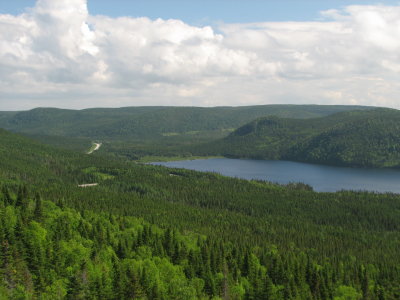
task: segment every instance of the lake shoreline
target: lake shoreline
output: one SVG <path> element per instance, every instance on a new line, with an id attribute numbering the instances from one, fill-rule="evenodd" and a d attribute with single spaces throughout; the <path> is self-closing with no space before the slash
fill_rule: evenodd
<path id="1" fill-rule="evenodd" d="M 201 160 L 205 159 L 224 158 L 226 158 L 227 157 L 219 156 L 143 156 L 143 157 L 136 161 L 136 162 L 141 163 L 147 163 L 145 164 L 151 163 L 162 162 L 183 161 Z"/>
<path id="2" fill-rule="evenodd" d="M 400 193 L 400 188 L 397 183 L 400 182 L 400 170 L 391 168 L 358 168 L 342 166 L 331 166 L 299 162 L 272 160 L 264 160 L 221 158 L 211 158 L 207 158 L 184 160 L 156 161 L 151 162 L 152 165 L 159 165 L 174 168 L 180 168 L 206 172 L 213 172 L 218 173 L 224 176 L 233 177 L 249 180 L 261 180 L 279 184 L 302 183 L 309 185 L 317 192 L 335 192 L 343 190 L 350 191 L 361 191 L 383 193 Z"/>

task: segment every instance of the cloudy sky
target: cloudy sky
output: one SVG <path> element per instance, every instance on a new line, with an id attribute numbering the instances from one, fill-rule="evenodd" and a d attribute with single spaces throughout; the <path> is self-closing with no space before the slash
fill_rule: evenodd
<path id="1" fill-rule="evenodd" d="M 299 0 L 273 1 L 251 0 L 247 1 L 227 0 L 206 1 L 160 0 L 137 1 L 111 0 L 16 0 L 0 4 L 0 110 L 17 110 L 45 106 L 69 108 L 112 107 L 147 105 L 168 105 L 203 106 L 273 104 L 279 103 L 350 104 L 372 105 L 400 108 L 400 1 L 333 1 Z"/>

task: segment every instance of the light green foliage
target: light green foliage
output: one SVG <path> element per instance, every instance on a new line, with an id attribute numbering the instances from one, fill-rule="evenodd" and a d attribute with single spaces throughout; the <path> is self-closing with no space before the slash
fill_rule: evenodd
<path id="1" fill-rule="evenodd" d="M 335 290 L 334 300 L 357 300 L 362 299 L 362 294 L 356 290 L 352 287 L 346 286 L 340 286 Z"/>
<path id="2" fill-rule="evenodd" d="M 49 202 L 45 202 L 44 209 L 46 217 L 41 223 L 31 220 L 27 220 L 29 225 L 20 229 L 23 243 L 19 243 L 7 236 L 1 236 L 0 240 L 6 261 L 0 267 L 0 295 L 6 298 L 27 298 L 32 289 L 43 299 L 63 299 L 85 294 L 98 299 L 115 299 L 119 289 L 124 290 L 133 288 L 147 297 L 152 298 L 157 294 L 164 299 L 196 299 L 196 293 L 203 293 L 199 280 L 189 280 L 185 275 L 183 266 L 175 265 L 171 262 L 172 258 L 159 253 L 162 257 L 153 255 L 151 245 L 164 234 L 163 230 L 133 218 L 113 218 L 113 225 L 107 216 L 86 212 L 84 217 L 72 209 L 62 209 Z M 120 282 L 116 274 L 126 268 L 132 270 L 132 276 L 136 276 L 136 284 L 130 287 L 132 278 L 127 278 L 127 282 Z M 25 218 L 23 210 L 17 210 L 15 216 L 13 205 L 1 208 L 1 213 L 9 212 L 8 215 L 19 220 Z M 118 256 L 120 241 L 135 243 L 133 247 L 126 248 L 127 253 Z M 141 243 L 148 244 L 140 246 L 137 242 L 140 236 Z M 143 231 L 148 231 L 147 236 L 142 238 Z M 53 226 L 54 222 L 67 227 Z M 172 243 L 180 245 L 174 237 Z M 134 261 L 125 257 L 135 257 Z M 28 256 L 21 256 L 24 252 Z M 120 298 L 125 300 L 125 295 Z M 121 284 L 126 286 L 117 287 Z"/>
<path id="3" fill-rule="evenodd" d="M 114 177 L 114 176 L 100 171 L 95 167 L 88 167 L 90 168 L 85 168 L 83 171 L 83 173 L 90 175 L 92 175 L 93 179 L 93 181 L 101 181 L 111 179 L 115 178 Z"/>
<path id="4" fill-rule="evenodd" d="M 58 300 L 65 299 L 67 295 L 67 280 L 65 279 L 58 279 L 60 280 L 55 280 L 53 283 L 46 287 L 44 292 L 40 295 L 40 299 L 47 300 Z"/>
<path id="5" fill-rule="evenodd" d="M 12 299 L 49 298 L 88 299 L 328 299 L 357 293 L 366 299 L 395 299 L 399 296 L 400 260 L 399 246 L 400 234 L 400 196 L 391 194 L 358 193 L 354 192 L 316 193 L 304 186 L 297 184 L 281 186 L 259 181 L 246 181 L 213 174 L 143 165 L 109 156 L 81 154 L 52 148 L 13 134 L 0 131 L 0 191 L 0 293 Z M 78 182 L 88 182 L 96 172 L 113 175 L 113 179 L 102 181 L 99 186 L 85 189 L 76 187 Z M 41 203 L 40 215 L 36 212 Z"/>
<path id="6" fill-rule="evenodd" d="M 9 235 L 10 236 L 14 236 L 15 234 L 15 230 L 17 222 L 17 218 L 15 210 L 15 208 L 11 206 L 7 206 L 2 214 L 3 220 L 7 220 L 8 221 L 3 223 L 5 233 Z"/>

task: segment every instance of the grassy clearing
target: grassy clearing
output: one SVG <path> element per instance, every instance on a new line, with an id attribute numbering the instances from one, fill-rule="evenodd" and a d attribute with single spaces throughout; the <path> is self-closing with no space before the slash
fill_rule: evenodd
<path id="1" fill-rule="evenodd" d="M 95 167 L 89 167 L 82 170 L 84 174 L 90 174 L 94 176 L 99 180 L 101 181 L 111 179 L 113 179 L 115 176 L 102 172 L 97 168 Z"/>

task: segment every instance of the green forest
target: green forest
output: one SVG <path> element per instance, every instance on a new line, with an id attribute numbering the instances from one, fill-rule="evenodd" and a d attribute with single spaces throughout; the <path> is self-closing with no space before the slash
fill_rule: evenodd
<path id="1" fill-rule="evenodd" d="M 210 148 L 216 153 L 222 152 L 213 144 L 226 137 L 236 129 L 260 117 L 271 116 L 286 118 L 308 119 L 327 116 L 345 111 L 369 111 L 375 107 L 359 106 L 329 105 L 259 105 L 257 106 L 227 107 L 174 107 L 170 106 L 107 108 L 95 108 L 80 110 L 74 110 L 51 108 L 36 108 L 28 111 L 6 112 L 0 112 L 0 127 L 15 132 L 22 133 L 39 141 L 59 148 L 85 152 L 90 146 L 92 141 L 99 141 L 103 144 L 102 151 L 112 156 L 122 157 L 138 161 L 146 161 L 167 160 L 203 156 L 216 156 L 210 153 Z M 207 146 L 213 142 L 212 147 Z"/>
<path id="2" fill-rule="evenodd" d="M 392 109 L 373 109 L 375 110 L 343 112 L 323 117 L 307 119 L 283 118 L 272 116 L 257 119 L 237 129 L 225 138 L 196 146 L 195 153 L 203 155 L 219 155 L 229 157 L 282 160 L 286 160 L 355 167 L 400 167 L 400 111 Z"/>
<path id="3" fill-rule="evenodd" d="M 0 130 L 0 248 L 0 299 L 336 299 L 400 299 L 400 195 L 345 191 L 334 193 L 317 193 L 305 184 L 278 185 L 262 181 L 249 181 L 225 177 L 215 174 L 173 169 L 143 164 L 101 150 L 89 155 L 82 152 L 53 147 L 23 136 Z M 82 188 L 77 185 L 97 182 L 97 186 Z"/>
<path id="4" fill-rule="evenodd" d="M 257 118 L 272 115 L 283 117 L 306 118 L 320 117 L 343 111 L 360 110 L 370 110 L 372 107 L 358 106 L 330 105 L 323 106 L 319 105 L 260 105 L 258 106 L 226 107 L 175 107 L 169 106 L 109 108 L 96 108 L 81 110 L 73 110 L 50 108 L 37 108 L 29 111 L 11 112 L 0 112 L 0 127 L 17 132 L 36 135 L 77 137 L 110 141 L 153 140 L 163 138 L 167 140 L 187 140 L 198 139 L 202 140 L 226 136 L 231 131 Z"/>
<path id="5" fill-rule="evenodd" d="M 83 153 L 88 149 L 93 141 L 102 141 L 102 152 L 111 156 L 138 161 L 147 161 L 216 156 L 239 158 L 285 160 L 354 167 L 396 168 L 400 166 L 400 114 L 399 110 L 358 106 L 281 105 L 265 105 L 261 106 L 204 108 L 194 107 L 132 107 L 113 109 L 104 109 L 70 110 L 50 108 L 39 108 L 28 111 L 16 112 L 0 112 L 0 126 L 12 131 L 24 134 L 38 141 L 63 149 L 73 150 Z"/>

